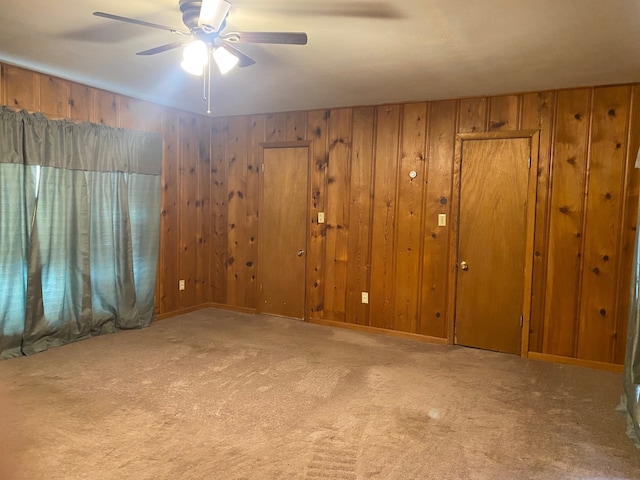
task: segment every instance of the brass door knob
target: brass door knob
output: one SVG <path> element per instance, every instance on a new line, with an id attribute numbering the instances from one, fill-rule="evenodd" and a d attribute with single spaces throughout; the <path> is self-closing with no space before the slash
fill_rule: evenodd
<path id="1" fill-rule="evenodd" d="M 463 271 L 467 271 L 469 268 L 467 262 L 463 261 L 460 262 L 460 267 Z"/>

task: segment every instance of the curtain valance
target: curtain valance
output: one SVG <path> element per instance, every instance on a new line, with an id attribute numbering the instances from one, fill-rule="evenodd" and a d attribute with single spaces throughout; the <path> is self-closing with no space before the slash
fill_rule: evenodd
<path id="1" fill-rule="evenodd" d="M 159 134 L 121 129 L 87 123 L 75 123 L 69 120 L 49 120 L 39 113 L 29 113 L 25 111 L 15 111 L 5 107 L 0 107 L 0 163 L 21 163 L 74 170 L 134 173 L 154 175 L 161 175 L 162 138 Z"/>

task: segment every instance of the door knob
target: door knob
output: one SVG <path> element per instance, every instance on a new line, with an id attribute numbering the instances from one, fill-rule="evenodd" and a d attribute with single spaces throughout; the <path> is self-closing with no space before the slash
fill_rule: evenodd
<path id="1" fill-rule="evenodd" d="M 467 271 L 469 268 L 469 267 L 466 261 L 461 261 L 460 263 L 460 267 L 463 271 Z"/>
<path id="2" fill-rule="evenodd" d="M 300 257 L 304 254 L 304 250 L 300 250 L 297 252 L 297 256 Z"/>

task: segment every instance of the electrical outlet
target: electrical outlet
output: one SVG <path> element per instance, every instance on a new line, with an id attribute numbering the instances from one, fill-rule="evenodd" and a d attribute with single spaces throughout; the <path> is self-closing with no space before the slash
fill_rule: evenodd
<path id="1" fill-rule="evenodd" d="M 318 212 L 318 224 L 322 224 L 325 223 L 325 216 L 324 212 Z"/>
<path id="2" fill-rule="evenodd" d="M 445 225 L 446 227 L 447 221 L 446 214 L 438 214 L 438 226 L 444 227 Z"/>
<path id="3" fill-rule="evenodd" d="M 185 284 L 185 280 L 179 280 L 179 290 L 181 291 L 185 290 L 186 286 Z"/>
<path id="4" fill-rule="evenodd" d="M 362 292 L 361 295 L 361 300 L 363 304 L 368 304 L 369 302 L 369 296 L 368 292 Z"/>

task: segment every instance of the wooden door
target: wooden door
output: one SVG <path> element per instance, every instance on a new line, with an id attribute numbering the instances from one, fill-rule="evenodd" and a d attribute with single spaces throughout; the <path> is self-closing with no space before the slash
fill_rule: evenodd
<path id="1" fill-rule="evenodd" d="M 308 189 L 308 147 L 263 148 L 262 192 L 259 216 L 260 267 L 260 312 L 294 318 L 304 319 L 305 293 L 305 267 L 307 235 Z"/>
<path id="2" fill-rule="evenodd" d="M 456 293 L 455 340 L 458 344 L 509 353 L 519 353 L 521 344 L 525 289 L 525 281 L 528 220 L 528 198 L 530 190 L 530 172 L 531 138 L 494 138 L 464 141 L 461 146 L 457 288 Z"/>

